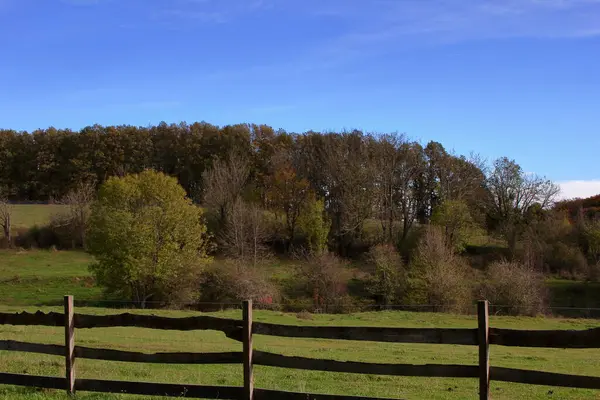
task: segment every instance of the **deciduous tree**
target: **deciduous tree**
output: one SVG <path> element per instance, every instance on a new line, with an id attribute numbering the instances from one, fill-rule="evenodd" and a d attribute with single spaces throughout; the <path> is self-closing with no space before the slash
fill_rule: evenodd
<path id="1" fill-rule="evenodd" d="M 97 260 L 90 268 L 98 282 L 109 294 L 131 300 L 144 307 L 148 301 L 159 301 L 167 304 L 190 301 L 197 288 L 198 277 L 203 265 L 209 260 L 206 254 L 208 239 L 200 208 L 193 205 L 176 179 L 154 171 L 146 171 L 139 174 L 109 178 L 100 188 L 97 200 L 93 205 L 87 241 L 89 251 Z"/>
<path id="2" fill-rule="evenodd" d="M 494 161 L 492 170 L 487 179 L 487 188 L 490 194 L 490 200 L 488 214 L 495 226 L 501 230 L 508 242 L 510 251 L 514 255 L 515 247 L 523 226 L 528 209 L 536 204 L 543 209 L 549 207 L 556 197 L 560 190 L 558 186 L 549 180 L 526 172 L 514 161 L 504 157 Z"/>

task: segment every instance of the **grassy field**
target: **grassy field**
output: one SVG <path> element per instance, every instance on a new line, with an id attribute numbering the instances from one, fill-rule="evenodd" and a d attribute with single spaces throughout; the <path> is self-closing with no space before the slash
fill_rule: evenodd
<path id="1" fill-rule="evenodd" d="M 59 304 L 64 294 L 73 294 L 76 299 L 89 301 L 99 299 L 101 294 L 100 288 L 96 287 L 88 270 L 88 266 L 92 260 L 90 256 L 83 252 L 69 251 L 29 250 L 7 251 L 0 251 L 0 305 L 48 305 Z"/>
<path id="2" fill-rule="evenodd" d="M 33 226 L 42 226 L 48 223 L 53 215 L 60 212 L 63 207 L 65 206 L 53 204 L 48 205 L 44 204 L 16 204 L 11 206 L 12 212 L 12 221 L 13 229 L 17 230 L 18 229 L 29 228 Z"/>
<path id="3" fill-rule="evenodd" d="M 91 304 L 101 299 L 101 289 L 95 286 L 88 270 L 92 258 L 83 252 L 38 250 L 0 251 L 0 312 L 51 310 L 60 311 L 63 294 L 75 295 L 76 304 Z M 375 376 L 256 367 L 255 376 L 257 387 L 306 392 L 329 393 L 414 399 L 474 399 L 477 394 L 477 379 L 420 378 Z M 468 346 L 401 344 L 281 338 L 256 336 L 255 349 L 297 356 L 370 362 L 423 364 L 428 363 L 477 364 L 477 348 Z M 240 351 L 241 345 L 216 332 L 172 332 L 133 328 L 104 328 L 76 331 L 76 343 L 85 346 L 148 352 L 173 351 L 215 352 L 224 351 Z M 125 380 L 226 385 L 240 385 L 242 380 L 242 365 L 222 366 L 140 364 L 88 360 L 77 360 L 78 377 Z M 315 315 L 312 320 L 298 319 L 296 315 L 256 310 L 255 319 L 259 321 L 289 324 L 420 327 L 476 327 L 475 317 L 428 313 L 404 312 L 363 313 L 347 315 Z M 600 376 L 600 350 L 506 348 L 499 346 L 491 346 L 491 365 L 537 370 Z M 493 399 L 600 399 L 600 392 L 592 391 L 492 382 Z M 0 351 L 0 371 L 9 372 L 63 376 L 64 360 L 60 357 Z M 548 281 L 554 306 L 584 307 L 597 303 L 600 308 L 600 285 L 560 280 Z M 521 318 L 492 316 L 491 326 L 521 329 L 583 329 L 600 326 L 599 320 L 546 318 Z M 0 338 L 33 342 L 62 344 L 63 332 L 61 328 L 0 326 Z M 43 225 L 61 206 L 15 205 L 13 219 L 16 228 Z M 0 399 L 33 400 L 65 400 L 69 398 L 61 392 L 0 386 Z M 272 278 L 283 282 L 292 279 L 294 262 L 275 260 L 265 267 Z M 112 400 L 145 399 L 150 397 L 81 393 L 77 397 L 84 400 L 108 399 Z M 121 312 L 113 309 L 78 307 L 76 312 L 103 314 Z M 145 313 L 173 316 L 198 315 L 191 311 L 155 311 Z M 234 310 L 211 314 L 222 317 L 241 318 L 240 312 Z"/>
<path id="4" fill-rule="evenodd" d="M 282 369 L 269 367 L 255 367 L 256 387 L 295 391 L 415 399 L 474 399 L 477 394 L 477 379 L 390 377 Z M 255 341 L 255 349 L 290 355 L 329 359 L 373 362 L 422 364 L 429 363 L 468 364 L 475 365 L 477 361 L 477 347 L 471 346 L 402 344 L 266 337 L 257 335 Z M 240 351 L 241 344 L 226 338 L 221 332 L 173 332 L 134 328 L 101 328 L 89 330 L 85 329 L 76 331 L 76 343 L 84 346 L 148 352 L 167 351 L 188 351 L 201 352 Z M 77 360 L 78 377 L 125 380 L 228 385 L 241 385 L 242 365 L 220 366 L 140 364 L 88 360 Z M 476 327 L 476 317 L 429 313 L 393 312 L 365 313 L 349 315 L 316 315 L 313 320 L 298 319 L 296 315 L 265 311 L 255 311 L 255 321 L 302 325 L 388 326 L 405 327 Z M 499 346 L 491 346 L 491 365 L 537 370 L 600 376 L 600 349 L 592 350 L 507 348 Z M 493 399 L 598 399 L 600 395 L 597 391 L 492 382 Z M 61 357 L 13 352 L 0 352 L 2 370 L 9 372 L 63 376 L 63 361 Z M 600 326 L 599 321 L 535 318 L 491 317 L 491 326 L 524 329 L 583 329 Z M 61 344 L 63 339 L 62 328 L 0 326 L 0 338 L 32 342 Z M 35 390 L 0 386 L 0 398 L 54 400 L 68 398 L 60 392 Z M 79 399 L 140 399 L 148 396 L 104 395 L 80 393 Z M 198 314 L 190 311 L 152 311 L 153 315 L 188 316 Z M 113 312 L 105 309 L 78 308 L 76 312 L 104 314 Z M 238 310 L 210 314 L 230 318 L 242 318 Z M 19 311 L 19 307 L 1 307 L 0 311 Z M 55 310 L 60 308 L 44 308 L 44 311 Z"/>
<path id="5" fill-rule="evenodd" d="M 60 304 L 63 294 L 73 294 L 78 302 L 96 302 L 102 299 L 100 288 L 96 287 L 87 269 L 93 258 L 84 252 L 75 251 L 26 250 L 0 250 L 0 305 L 43 306 Z M 600 308 L 600 283 L 588 283 L 555 279 L 547 281 L 551 295 L 551 303 L 552 307 Z M 274 259 L 264 264 L 265 273 L 280 285 L 286 285 L 293 281 L 296 262 Z M 556 313 L 568 316 L 586 316 L 585 311 L 577 310 L 570 311 L 555 309 Z M 354 266 L 348 269 L 349 278 L 361 273 L 360 268 Z"/>

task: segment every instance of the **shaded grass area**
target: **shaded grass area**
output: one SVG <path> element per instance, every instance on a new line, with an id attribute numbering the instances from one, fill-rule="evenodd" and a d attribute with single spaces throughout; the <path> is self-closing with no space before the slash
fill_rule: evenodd
<path id="1" fill-rule="evenodd" d="M 596 318 L 600 318 L 600 282 L 585 282 L 557 279 L 549 279 L 547 283 L 550 293 L 551 307 L 554 307 L 553 312 L 556 314 L 568 316 L 579 316 L 588 317 L 592 316 Z M 567 307 L 573 308 L 572 310 L 564 309 Z M 590 308 L 593 310 L 585 310 Z"/>
<path id="2" fill-rule="evenodd" d="M 255 368 L 256 387 L 295 391 L 415 399 L 472 399 L 477 397 L 477 379 L 392 377 L 296 370 L 260 366 Z M 405 344 L 284 338 L 255 335 L 255 349 L 260 350 L 307 357 L 370 362 L 423 364 L 430 363 L 477 365 L 477 346 Z M 77 329 L 76 343 L 84 346 L 148 352 L 167 351 L 217 352 L 241 350 L 241 344 L 226 338 L 222 333 L 210 331 L 180 332 L 136 328 Z M 77 360 L 78 377 L 88 378 L 224 385 L 242 385 L 242 365 L 225 365 L 217 366 L 122 363 L 93 360 Z M 412 327 L 476 327 L 476 317 L 432 313 L 394 312 L 361 313 L 348 315 L 315 315 L 313 320 L 300 320 L 293 314 L 264 311 L 255 311 L 255 321 L 300 325 L 383 326 Z M 491 365 L 595 376 L 600 376 L 600 350 L 546 349 L 514 348 L 491 346 Z M 493 399 L 546 399 L 550 398 L 589 399 L 598 398 L 599 392 L 595 391 L 492 382 Z M 11 352 L 0 352 L 2 371 L 63 376 L 63 361 L 61 357 Z M 491 326 L 524 329 L 583 329 L 600 326 L 599 321 L 537 318 L 492 317 Z M 62 328 L 0 326 L 0 338 L 45 343 L 61 344 L 63 339 Z M 0 398 L 57 400 L 68 398 L 60 392 L 5 387 L 0 387 Z M 145 399 L 149 396 L 104 395 L 80 393 L 78 399 Z M 199 314 L 189 311 L 138 311 L 133 312 L 179 317 Z M 111 314 L 114 310 L 87 308 L 77 308 L 76 312 L 92 314 Z M 209 314 L 221 317 L 242 318 L 239 309 Z M 18 311 L 19 307 L 1 307 L 0 311 Z M 61 308 L 44 308 L 44 311 L 57 310 Z"/>

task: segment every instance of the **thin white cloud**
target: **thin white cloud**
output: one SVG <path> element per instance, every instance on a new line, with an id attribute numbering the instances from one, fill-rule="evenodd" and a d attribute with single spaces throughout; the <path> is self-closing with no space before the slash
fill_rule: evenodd
<path id="1" fill-rule="evenodd" d="M 78 6 L 92 6 L 97 5 L 103 2 L 111 1 L 113 0 L 60 0 L 61 2 L 69 5 Z"/>
<path id="2" fill-rule="evenodd" d="M 289 60 L 290 69 L 284 69 L 288 75 L 292 71 L 305 72 L 316 69 L 333 68 L 353 62 L 387 54 L 409 47 L 454 43 L 466 41 L 522 37 L 551 39 L 558 38 L 578 39 L 600 36 L 600 0 L 479 0 L 474 2 L 462 0 L 371 0 L 367 2 L 360 0 L 265 0 L 270 9 L 305 19 L 317 19 L 319 23 L 342 21 L 344 26 L 336 34 L 323 38 L 309 49 L 299 50 L 298 60 Z"/>
<path id="3" fill-rule="evenodd" d="M 378 29 L 363 32 L 368 33 L 377 40 L 376 32 L 389 32 L 382 37 L 400 39 L 403 35 L 426 34 L 435 34 L 446 40 L 461 40 L 510 37 L 572 37 L 584 33 L 588 35 L 599 33 L 600 21 L 597 17 L 600 12 L 600 0 L 493 0 L 472 2 L 461 0 L 433 0 L 379 1 L 377 7 L 365 7 L 363 2 L 354 2 L 342 3 L 338 1 L 323 2 L 330 5 L 335 2 L 335 8 L 328 8 L 329 12 L 337 12 L 336 17 L 371 23 L 365 26 L 374 26 Z M 346 3 L 351 6 L 343 7 Z"/>
<path id="4" fill-rule="evenodd" d="M 254 114 L 275 114 L 293 110 L 297 108 L 295 105 L 288 105 L 282 104 L 284 105 L 266 105 L 258 106 L 250 108 L 250 112 Z"/>
<path id="5" fill-rule="evenodd" d="M 170 9 L 161 11 L 161 16 L 165 18 L 187 19 L 206 23 L 214 23 L 219 24 L 224 23 L 228 21 L 228 16 L 225 12 L 211 11 L 188 11 L 180 9 Z"/>
<path id="6" fill-rule="evenodd" d="M 598 180 L 580 180 L 564 181 L 558 183 L 561 189 L 560 197 L 561 199 L 584 198 L 600 194 L 600 179 Z"/>
<path id="7" fill-rule="evenodd" d="M 165 3 L 169 7 L 156 10 L 153 14 L 153 18 L 167 22 L 172 21 L 183 21 L 187 20 L 196 22 L 221 24 L 232 21 L 249 13 L 256 12 L 268 9 L 275 3 L 265 0 L 173 0 Z"/>

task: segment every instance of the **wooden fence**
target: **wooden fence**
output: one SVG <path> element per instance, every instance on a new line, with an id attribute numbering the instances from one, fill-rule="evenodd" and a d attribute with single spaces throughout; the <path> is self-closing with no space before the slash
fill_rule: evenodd
<path id="1" fill-rule="evenodd" d="M 65 390 L 72 395 L 76 390 L 149 395 L 179 396 L 221 399 L 325 399 L 346 400 L 364 398 L 351 396 L 296 393 L 253 388 L 253 365 L 349 373 L 403 376 L 479 378 L 479 399 L 489 399 L 489 380 L 531 384 L 594 389 L 600 389 L 600 377 L 582 376 L 489 366 L 489 345 L 559 348 L 600 348 L 600 328 L 576 331 L 553 330 L 543 331 L 531 331 L 489 328 L 488 304 L 485 300 L 478 303 L 478 327 L 471 329 L 290 326 L 252 321 L 252 301 L 243 302 L 243 321 L 205 316 L 175 318 L 130 314 L 109 315 L 105 316 L 74 314 L 72 296 L 65 296 L 64 313 L 0 313 L 0 324 L 23 325 L 65 326 L 65 345 L 35 344 L 9 340 L 0 340 L 0 350 L 29 352 L 65 356 L 66 378 L 5 373 L 0 373 L 0 384 L 28 386 Z M 422 365 L 349 362 L 288 356 L 253 350 L 252 339 L 253 334 L 290 337 L 409 343 L 451 344 L 479 346 L 479 365 L 426 364 Z M 216 353 L 158 353 L 152 354 L 75 346 L 74 330 L 99 327 L 137 327 L 170 330 L 221 330 L 227 337 L 243 343 L 243 351 Z M 244 387 L 238 387 L 134 382 L 76 378 L 75 358 L 133 362 L 180 364 L 243 364 Z"/>

